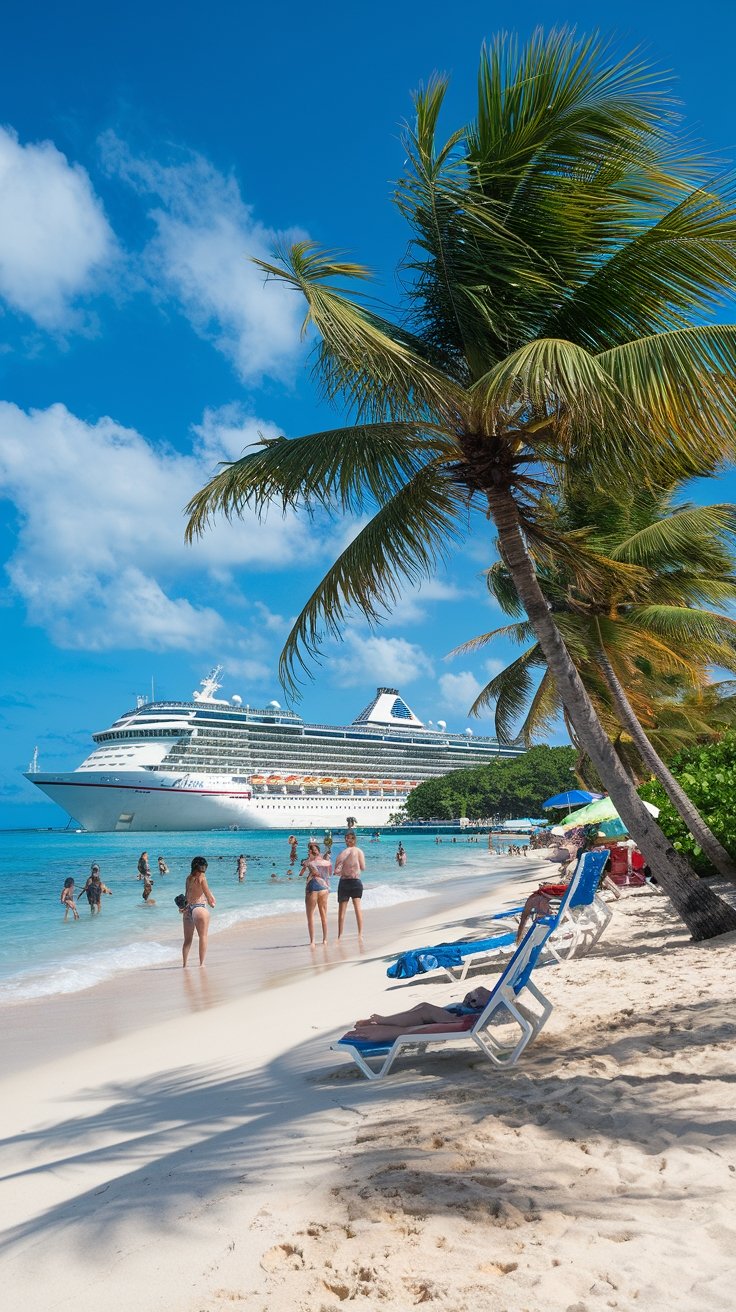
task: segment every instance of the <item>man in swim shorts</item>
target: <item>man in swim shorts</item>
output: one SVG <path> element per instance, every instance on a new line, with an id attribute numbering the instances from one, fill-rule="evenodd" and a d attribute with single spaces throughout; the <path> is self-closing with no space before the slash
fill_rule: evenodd
<path id="1" fill-rule="evenodd" d="M 365 868 L 365 857 L 363 851 L 357 845 L 357 838 L 354 831 L 348 830 L 345 835 L 346 848 L 337 855 L 334 873 L 339 876 L 337 896 L 338 900 L 338 941 L 342 936 L 348 903 L 352 901 L 356 919 L 358 937 L 362 938 L 363 924 L 361 902 L 363 891 L 363 884 L 360 877 Z"/>

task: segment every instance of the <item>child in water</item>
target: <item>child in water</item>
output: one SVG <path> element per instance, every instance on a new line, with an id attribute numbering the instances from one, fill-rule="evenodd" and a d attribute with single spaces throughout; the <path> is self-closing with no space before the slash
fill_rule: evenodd
<path id="1" fill-rule="evenodd" d="M 74 878 L 68 877 L 65 881 L 60 897 L 61 904 L 65 906 L 65 911 L 64 920 L 66 923 L 70 908 L 76 921 L 80 918 L 76 905 L 74 895 Z"/>

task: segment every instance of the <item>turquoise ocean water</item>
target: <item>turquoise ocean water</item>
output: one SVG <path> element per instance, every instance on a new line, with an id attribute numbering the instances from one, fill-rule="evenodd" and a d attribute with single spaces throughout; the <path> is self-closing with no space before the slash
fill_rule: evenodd
<path id="1" fill-rule="evenodd" d="M 180 955 L 181 919 L 172 899 L 183 890 L 192 856 L 203 854 L 209 861 L 208 881 L 217 900 L 210 931 L 213 935 L 240 922 L 302 911 L 304 882 L 295 877 L 288 880 L 288 831 L 232 832 L 220 831 L 180 834 L 103 834 L 11 831 L 0 834 L 3 872 L 9 895 L 5 900 L 0 955 L 0 1003 L 78 991 L 124 972 L 172 960 Z M 445 836 L 440 846 L 429 833 L 402 837 L 409 863 L 401 871 L 394 862 L 398 837 L 386 834 L 377 842 L 364 833 L 358 838 L 367 858 L 365 910 L 426 897 L 442 877 L 462 866 L 462 856 L 486 851 L 485 835 L 474 845 Z M 87 879 L 92 861 L 100 864 L 102 880 L 113 892 L 102 898 L 102 913 L 92 918 L 86 896 L 78 898 L 80 921 L 65 920 L 59 898 L 65 877 L 73 876 L 78 893 Z M 143 848 L 147 848 L 154 884 L 155 906 L 144 907 L 136 863 Z M 248 859 L 246 881 L 238 885 L 235 869 L 241 851 Z M 163 879 L 157 875 L 157 856 L 164 856 L 171 873 Z M 307 835 L 299 834 L 299 856 L 306 855 Z M 344 843 L 336 834 L 333 856 Z"/>

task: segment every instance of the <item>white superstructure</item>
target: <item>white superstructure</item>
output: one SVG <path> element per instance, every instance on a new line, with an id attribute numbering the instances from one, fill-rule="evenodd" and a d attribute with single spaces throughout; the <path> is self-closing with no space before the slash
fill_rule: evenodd
<path id="1" fill-rule="evenodd" d="M 424 726 L 394 688 L 381 687 L 364 711 L 347 727 L 309 724 L 274 701 L 261 709 L 242 704 L 241 698 L 219 699 L 219 667 L 204 680 L 190 702 L 140 702 L 106 730 L 94 734 L 95 749 L 73 772 L 58 774 L 39 772 L 36 758 L 26 777 L 90 831 L 178 831 L 236 827 L 245 829 L 343 827 L 351 820 L 361 826 L 382 826 L 397 812 L 411 789 L 426 778 L 502 756 L 521 755 L 522 748 L 501 748 L 494 738 L 447 732 L 443 722 Z"/>

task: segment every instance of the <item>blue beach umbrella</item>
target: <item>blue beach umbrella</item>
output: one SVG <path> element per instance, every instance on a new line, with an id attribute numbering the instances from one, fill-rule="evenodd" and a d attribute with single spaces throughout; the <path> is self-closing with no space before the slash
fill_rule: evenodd
<path id="1" fill-rule="evenodd" d="M 598 799 L 600 795 L 589 792 L 585 790 L 574 789 L 563 793 L 553 796 L 542 804 L 542 809 L 552 809 L 566 807 L 570 809 L 574 806 L 578 807 Z"/>

